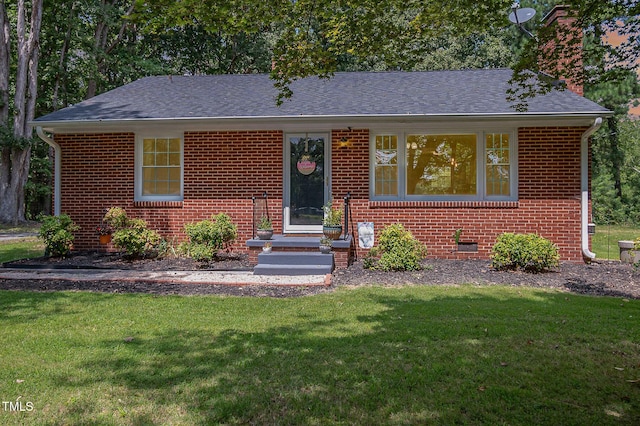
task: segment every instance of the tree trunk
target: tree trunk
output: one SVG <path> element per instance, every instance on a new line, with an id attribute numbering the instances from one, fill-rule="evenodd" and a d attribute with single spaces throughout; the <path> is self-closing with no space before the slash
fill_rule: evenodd
<path id="1" fill-rule="evenodd" d="M 30 162 L 30 146 L 23 141 L 32 137 L 32 126 L 28 123 L 34 119 L 37 87 L 37 71 L 39 48 L 39 37 L 42 14 L 42 0 L 32 0 L 29 32 L 27 37 L 26 9 L 24 0 L 19 0 L 16 31 L 17 37 L 17 70 L 15 84 L 13 133 L 13 141 L 5 141 L 0 160 L 0 222 L 18 223 L 25 221 L 25 209 L 24 196 Z M 0 61 L 0 74 L 6 73 L 8 81 L 9 68 L 3 68 L 6 64 Z M 0 21 L 5 14 L 4 1 L 0 6 Z"/>
<path id="2" fill-rule="evenodd" d="M 5 7 L 4 1 L 0 3 L 0 126 L 6 126 L 9 115 L 9 88 L 10 56 L 10 30 L 8 18 Z"/>

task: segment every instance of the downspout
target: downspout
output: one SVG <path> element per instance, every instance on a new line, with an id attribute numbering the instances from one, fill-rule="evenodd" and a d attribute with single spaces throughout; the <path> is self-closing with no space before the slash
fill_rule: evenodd
<path id="1" fill-rule="evenodd" d="M 54 149 L 54 157 L 55 161 L 54 166 L 54 215 L 59 216 L 61 212 L 61 147 L 52 138 L 45 134 L 41 126 L 36 126 L 36 132 L 40 138 Z"/>
<path id="2" fill-rule="evenodd" d="M 588 234 L 589 214 L 589 139 L 591 135 L 599 129 L 603 121 L 601 117 L 597 117 L 594 121 L 593 125 L 584 132 L 581 138 L 581 245 L 583 257 L 587 263 L 596 258 L 596 254 L 589 250 L 589 238 Z"/>

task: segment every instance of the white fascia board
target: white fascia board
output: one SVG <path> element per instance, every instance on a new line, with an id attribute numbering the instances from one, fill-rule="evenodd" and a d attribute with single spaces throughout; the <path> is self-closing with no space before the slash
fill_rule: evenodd
<path id="1" fill-rule="evenodd" d="M 240 117 L 174 118 L 102 120 L 52 121 L 31 121 L 32 125 L 41 127 L 48 132 L 57 133 L 135 132 L 152 127 L 157 130 L 168 129 L 186 131 L 228 130 L 289 130 L 297 128 L 304 129 L 312 127 L 319 130 L 328 130 L 345 127 L 378 127 L 381 122 L 401 125 L 411 123 L 450 122 L 502 122 L 520 126 L 542 126 L 555 125 L 574 126 L 590 125 L 595 117 L 609 116 L 600 110 L 592 112 L 566 113 L 529 113 L 489 114 L 461 114 L 433 115 L 419 114 L 373 115 L 307 116 Z"/>

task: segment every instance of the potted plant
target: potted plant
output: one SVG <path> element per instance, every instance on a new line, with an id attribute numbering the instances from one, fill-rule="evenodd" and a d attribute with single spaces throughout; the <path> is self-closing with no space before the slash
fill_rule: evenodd
<path id="1" fill-rule="evenodd" d="M 319 248 L 321 253 L 325 254 L 329 254 L 331 252 L 332 246 L 332 241 L 329 237 L 324 236 L 320 238 Z"/>
<path id="2" fill-rule="evenodd" d="M 331 202 L 329 202 L 322 208 L 324 209 L 323 230 L 324 235 L 330 239 L 335 240 L 339 239 L 342 233 L 342 210 L 337 208 L 333 208 Z"/>
<path id="3" fill-rule="evenodd" d="M 113 228 L 109 225 L 102 222 L 101 224 L 96 227 L 96 232 L 98 236 L 99 234 L 100 243 L 103 244 L 107 244 L 111 241 L 111 237 L 113 232 Z"/>
<path id="4" fill-rule="evenodd" d="M 262 216 L 257 226 L 257 235 L 260 240 L 268 240 L 272 238 L 273 234 L 273 228 L 272 223 L 267 216 Z"/>
<path id="5" fill-rule="evenodd" d="M 266 242 L 262 248 L 263 253 L 271 253 L 272 249 L 272 244 L 269 242 Z"/>

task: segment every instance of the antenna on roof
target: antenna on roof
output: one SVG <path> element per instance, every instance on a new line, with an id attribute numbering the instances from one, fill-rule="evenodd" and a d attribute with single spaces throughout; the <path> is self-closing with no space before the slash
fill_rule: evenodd
<path id="1" fill-rule="evenodd" d="M 536 39 L 536 37 L 522 25 L 527 22 L 533 18 L 536 13 L 535 9 L 531 8 L 520 8 L 519 1 L 515 1 L 511 7 L 512 12 L 509 14 L 508 19 L 513 23 L 517 25 L 520 30 L 531 38 Z"/>

